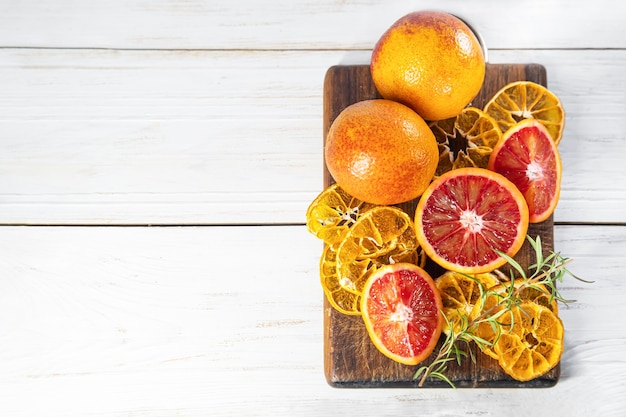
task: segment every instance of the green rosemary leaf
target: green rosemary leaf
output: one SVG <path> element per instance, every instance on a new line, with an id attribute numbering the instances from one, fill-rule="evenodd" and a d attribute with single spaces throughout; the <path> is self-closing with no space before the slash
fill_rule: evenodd
<path id="1" fill-rule="evenodd" d="M 509 265 L 513 267 L 520 275 L 522 278 L 526 279 L 526 272 L 522 266 L 514 259 L 510 256 L 500 251 L 495 251 L 499 254 L 498 255 L 505 259 Z"/>

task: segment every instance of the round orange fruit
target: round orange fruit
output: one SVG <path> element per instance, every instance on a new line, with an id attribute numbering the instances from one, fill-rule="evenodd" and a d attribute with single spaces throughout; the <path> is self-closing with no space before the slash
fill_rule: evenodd
<path id="1" fill-rule="evenodd" d="M 361 313 L 370 339 L 381 353 L 393 360 L 408 365 L 415 365 L 426 359 L 434 350 L 442 330 L 443 321 L 441 296 L 433 280 L 428 273 L 418 266 L 408 263 L 396 263 L 379 268 L 368 280 L 364 289 L 361 301 Z"/>
<path id="2" fill-rule="evenodd" d="M 438 163 L 438 147 L 434 135 L 424 120 L 416 113 L 406 106 L 393 101 L 381 99 L 373 99 L 355 103 L 345 108 L 332 123 L 328 132 L 325 145 L 325 160 L 327 167 L 333 178 L 342 189 L 359 200 L 378 205 L 390 205 L 405 202 L 420 196 L 432 179 Z"/>
<path id="3" fill-rule="evenodd" d="M 485 58 L 479 41 L 471 29 L 460 19 L 448 13 L 436 11 L 421 11 L 408 14 L 396 21 L 380 38 L 373 49 L 370 65 L 373 82 L 380 93 L 385 98 L 403 103 L 412 108 L 426 120 L 440 120 L 456 116 L 477 95 L 483 84 L 485 73 Z"/>
<path id="4" fill-rule="evenodd" d="M 562 168 L 560 156 L 555 142 L 543 124 L 534 119 L 524 119 L 506 131 L 502 139 L 494 149 L 489 159 L 488 168 L 503 175 L 517 186 L 523 194 L 529 209 L 529 222 L 536 223 L 544 221 L 554 212 L 559 199 Z"/>
<path id="5" fill-rule="evenodd" d="M 422 248 L 431 259 L 447 270 L 469 274 L 490 272 L 506 263 L 506 259 L 498 254 L 498 251 L 513 257 L 523 245 L 526 235 L 529 221 L 528 208 L 523 196 L 516 186 L 502 175 L 483 168 L 460 168 L 448 172 L 434 180 L 421 197 L 416 209 L 415 225 L 418 242 Z"/>

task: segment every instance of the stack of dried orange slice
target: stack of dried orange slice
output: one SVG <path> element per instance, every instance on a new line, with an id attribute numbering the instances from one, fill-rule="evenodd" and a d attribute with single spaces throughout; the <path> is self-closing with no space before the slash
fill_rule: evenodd
<path id="1" fill-rule="evenodd" d="M 445 332 L 460 332 L 466 330 L 462 326 L 473 326 L 469 330 L 476 339 L 481 340 L 479 347 L 483 353 L 497 360 L 502 369 L 511 377 L 522 382 L 531 380 L 547 373 L 557 365 L 563 351 L 563 326 L 558 314 L 557 302 L 546 287 L 540 284 L 531 284 L 521 279 L 510 282 L 500 282 L 498 275 L 491 273 L 472 276 L 453 272 L 446 272 L 435 280 L 443 301 L 443 312 L 449 325 L 443 328 Z M 515 292 L 513 299 L 517 301 L 511 306 L 505 306 L 502 302 L 506 295 Z"/>
<path id="2" fill-rule="evenodd" d="M 310 232 L 325 242 L 320 266 L 322 287 L 331 305 L 344 314 L 360 315 L 359 299 L 368 278 L 378 269 L 384 265 L 406 262 L 422 266 L 426 259 L 419 249 L 412 219 L 403 211 L 396 207 L 374 205 L 363 202 L 349 195 L 335 183 L 322 191 L 307 209 L 307 227 Z"/>

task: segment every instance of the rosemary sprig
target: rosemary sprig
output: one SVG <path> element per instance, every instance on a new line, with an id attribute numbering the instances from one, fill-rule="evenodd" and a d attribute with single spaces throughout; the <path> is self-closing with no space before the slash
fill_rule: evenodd
<path id="1" fill-rule="evenodd" d="M 454 388 L 454 384 L 446 374 L 449 363 L 453 361 L 460 363 L 463 358 L 470 356 L 471 360 L 475 361 L 471 349 L 463 349 L 459 345 L 467 347 L 472 341 L 482 348 L 493 345 L 502 332 L 502 328 L 499 318 L 506 314 L 513 314 L 512 309 L 523 301 L 520 297 L 521 292 L 529 287 L 546 293 L 546 288 L 551 301 L 556 300 L 565 304 L 575 301 L 566 299 L 560 294 L 556 284 L 562 282 L 564 277 L 568 275 L 580 281 L 587 282 L 573 274 L 567 267 L 572 260 L 554 252 L 544 257 L 541 241 L 539 236 L 534 240 L 529 236 L 526 237 L 534 253 L 535 263 L 529 266 L 528 273 L 514 258 L 499 252 L 511 267 L 510 277 L 498 271 L 500 278 L 509 281 L 504 293 L 484 288 L 479 281 L 475 280 L 479 287 L 483 306 L 487 297 L 496 296 L 499 301 L 495 305 L 483 309 L 478 316 L 470 320 L 466 313 L 459 311 L 460 324 L 456 333 L 453 326 L 446 317 L 447 326 L 450 330 L 436 356 L 430 364 L 418 368 L 413 378 L 419 381 L 418 386 L 422 387 L 428 378 L 437 378 L 447 383 Z M 475 332 L 479 323 L 488 323 L 496 335 L 496 340 L 492 342 L 480 338 Z M 516 280 L 523 279 L 519 285 L 515 285 Z"/>

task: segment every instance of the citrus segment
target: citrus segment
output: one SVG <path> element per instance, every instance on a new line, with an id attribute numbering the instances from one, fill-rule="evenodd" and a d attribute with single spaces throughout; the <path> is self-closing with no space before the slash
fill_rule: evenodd
<path id="1" fill-rule="evenodd" d="M 442 304 L 438 290 L 429 274 L 421 268 L 413 264 L 399 263 L 381 267 L 367 281 L 363 291 L 361 306 L 362 316 L 370 339 L 380 352 L 391 359 L 407 365 L 419 364 L 433 352 L 440 335 L 443 323 L 443 317 L 440 312 Z"/>
<path id="2" fill-rule="evenodd" d="M 370 209 L 373 205 L 361 201 L 348 194 L 335 183 L 325 189 L 312 201 L 307 210 L 306 215 L 306 222 L 309 232 L 321 239 L 327 244 L 336 247 L 340 242 L 350 226 L 357 220 L 360 215 Z"/>
<path id="3" fill-rule="evenodd" d="M 456 335 L 462 330 L 465 322 L 469 322 L 472 318 L 471 314 L 475 305 L 479 301 L 485 290 L 496 285 L 500 281 L 491 273 L 478 274 L 471 276 L 451 271 L 447 271 L 435 280 L 436 285 L 441 295 L 443 308 L 442 311 L 448 321 L 444 326 L 443 331 L 448 335 L 451 329 Z"/>
<path id="4" fill-rule="evenodd" d="M 501 175 L 483 168 L 461 168 L 446 173 L 431 183 L 420 199 L 416 209 L 415 220 L 415 227 L 419 244 L 429 257 L 445 269 L 470 274 L 489 272 L 505 264 L 506 260 L 496 252 L 499 251 L 513 257 L 524 243 L 528 225 L 528 209 L 523 196 L 515 185 Z"/>
<path id="5" fill-rule="evenodd" d="M 545 126 L 556 144 L 560 142 L 565 123 L 565 113 L 559 98 L 544 86 L 530 81 L 519 81 L 508 84 L 498 91 L 484 107 L 485 112 L 498 122 L 500 128 L 503 133 L 523 119 L 535 119 Z"/>
<path id="6" fill-rule="evenodd" d="M 383 265 L 401 262 L 419 263 L 418 247 L 414 225 L 410 217 L 403 211 L 395 207 L 387 206 L 377 206 L 362 215 L 347 232 L 337 250 L 337 266 L 340 285 L 347 290 L 360 295 L 364 285 L 371 274 Z"/>
<path id="7" fill-rule="evenodd" d="M 523 194 L 529 209 L 529 220 L 532 224 L 546 220 L 554 211 L 559 200 L 562 169 L 560 156 L 556 145 L 543 125 L 535 120 L 524 120 L 515 125 L 506 132 L 502 140 L 495 148 L 489 160 L 488 168 L 503 175 L 515 184 Z"/>
<path id="8" fill-rule="evenodd" d="M 523 303 L 512 308 L 513 314 L 506 314 L 502 316 L 503 325 L 517 329 L 502 334 L 494 345 L 494 349 L 498 357 L 499 364 L 506 373 L 515 379 L 521 381 L 527 381 L 542 376 L 557 365 L 563 351 L 563 340 L 564 330 L 561 320 L 549 309 L 533 303 Z"/>
<path id="9" fill-rule="evenodd" d="M 437 144 L 433 134 L 424 120 L 407 106 L 388 100 L 375 99 L 357 102 L 347 107 L 334 119 L 327 134 L 325 146 L 325 161 L 328 169 L 334 180 L 349 194 L 363 201 L 380 205 L 390 205 L 409 201 L 419 196 L 428 185 L 435 171 L 438 159 Z"/>
<path id="10" fill-rule="evenodd" d="M 496 121 L 481 110 L 473 107 L 466 107 L 454 118 L 431 122 L 429 125 L 434 134 L 439 146 L 440 157 L 438 166 L 435 175 L 436 177 L 450 170 L 466 167 L 474 167 L 487 168 L 489 157 L 495 145 L 500 141 L 502 134 Z"/>

